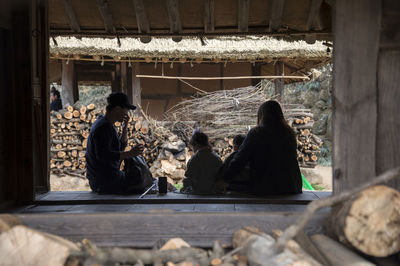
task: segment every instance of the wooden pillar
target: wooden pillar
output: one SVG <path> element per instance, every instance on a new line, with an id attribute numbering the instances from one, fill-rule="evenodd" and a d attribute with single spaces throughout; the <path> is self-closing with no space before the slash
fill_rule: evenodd
<path id="1" fill-rule="evenodd" d="M 127 66 L 126 62 L 121 62 L 120 64 L 121 82 L 121 92 L 127 94 L 128 90 L 127 86 Z"/>
<path id="2" fill-rule="evenodd" d="M 71 60 L 72 61 L 63 60 L 62 63 L 62 85 L 61 98 L 63 106 L 65 106 L 68 104 L 72 105 L 78 100 L 79 96 L 77 82 L 75 72 L 74 62 Z"/>
<path id="3" fill-rule="evenodd" d="M 274 80 L 275 90 L 275 94 L 277 97 L 278 101 L 281 101 L 283 97 L 284 91 L 284 79 L 276 79 Z M 284 63 L 280 61 L 277 61 L 274 66 L 275 68 L 275 75 L 284 75 Z"/>
<path id="4" fill-rule="evenodd" d="M 377 107 L 377 130 L 376 153 L 376 171 L 378 175 L 388 169 L 400 166 L 400 90 L 399 86 L 400 82 L 400 28 L 399 30 L 400 1 L 383 0 L 382 21 L 382 26 L 380 36 L 380 47 L 378 63 L 378 78 L 377 82 L 378 88 L 377 92 L 378 96 Z M 389 184 L 400 190 L 400 179 L 398 178 Z"/>
<path id="5" fill-rule="evenodd" d="M 137 112 L 140 113 L 141 99 L 141 89 L 140 78 L 136 77 L 136 75 L 140 74 L 140 63 L 137 62 L 132 64 L 132 99 L 129 100 L 131 100 L 133 105 L 137 106 Z"/>
<path id="6" fill-rule="evenodd" d="M 261 64 L 257 63 L 254 66 L 252 63 L 251 68 L 252 76 L 261 76 Z M 261 82 L 261 79 L 251 79 L 251 85 L 254 86 L 255 86 Z"/>
<path id="7" fill-rule="evenodd" d="M 377 122 L 377 73 L 379 42 L 379 35 L 381 24 L 381 0 L 337 0 L 333 19 L 335 23 L 334 27 L 333 88 L 333 140 L 334 144 L 333 155 L 333 188 L 335 194 L 347 189 L 353 188 L 368 181 L 376 175 L 376 142 L 377 132 L 376 128 Z"/>
<path id="8" fill-rule="evenodd" d="M 112 72 L 112 79 L 113 79 L 111 84 L 112 90 L 112 92 L 117 92 L 115 91 L 121 92 L 121 67 L 120 63 L 115 63 L 115 71 Z"/>
<path id="9" fill-rule="evenodd" d="M 131 103 L 133 102 L 133 97 L 132 80 L 132 66 L 128 66 L 130 67 L 127 67 L 126 76 L 126 83 L 127 91 L 126 93 Z"/>
<path id="10" fill-rule="evenodd" d="M 23 6 L 19 7 L 12 12 L 12 45 L 13 55 L 12 62 L 13 84 L 13 95 L 11 99 L 11 107 L 8 113 L 9 117 L 9 127 L 15 127 L 15 137 L 9 141 L 15 140 L 15 143 L 10 143 L 10 149 L 11 165 L 8 167 L 15 167 L 15 176 L 7 177 L 10 179 L 9 188 L 11 194 L 11 198 L 15 199 L 19 202 L 32 202 L 34 198 L 34 189 L 33 170 L 34 172 L 33 157 L 34 153 L 33 148 L 33 101 L 32 78 L 32 48 L 31 43 L 32 31 L 30 17 L 30 9 L 28 4 L 24 3 Z"/>
<path id="11" fill-rule="evenodd" d="M 50 189 L 49 174 L 49 159 L 50 155 L 49 120 L 49 101 L 48 62 L 49 50 L 48 17 L 48 3 L 44 0 L 34 1 L 32 16 L 32 28 L 38 28 L 40 34 L 32 36 L 32 42 L 33 60 L 32 65 L 33 81 L 33 147 L 35 156 L 34 157 L 34 179 L 35 191 L 45 192 Z"/>

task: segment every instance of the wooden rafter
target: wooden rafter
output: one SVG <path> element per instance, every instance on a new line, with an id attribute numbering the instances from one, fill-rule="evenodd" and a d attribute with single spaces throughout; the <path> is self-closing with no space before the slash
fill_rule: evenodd
<path id="1" fill-rule="evenodd" d="M 238 0 L 238 31 L 243 32 L 247 32 L 248 30 L 248 26 L 249 8 L 250 0 Z"/>
<path id="2" fill-rule="evenodd" d="M 102 16 L 104 23 L 106 32 L 109 33 L 116 33 L 116 31 L 113 22 L 112 15 L 110 10 L 108 1 L 106 0 L 97 0 L 97 5 L 100 12 Z"/>
<path id="3" fill-rule="evenodd" d="M 181 33 L 182 31 L 182 27 L 180 19 L 179 8 L 179 4 L 178 0 L 167 0 L 167 7 L 169 19 L 170 28 L 170 32 L 173 33 Z M 182 37 L 172 37 L 172 39 L 176 42 L 182 41 Z"/>
<path id="4" fill-rule="evenodd" d="M 69 23 L 72 31 L 75 32 L 79 32 L 81 31 L 80 27 L 79 22 L 74 9 L 72 6 L 71 0 L 63 0 L 65 12 L 68 18 Z"/>
<path id="5" fill-rule="evenodd" d="M 204 31 L 207 32 L 214 32 L 215 26 L 215 20 L 214 13 L 215 5 L 214 0 L 205 0 L 204 3 L 205 3 L 204 8 Z"/>
<path id="6" fill-rule="evenodd" d="M 150 25 L 147 16 L 145 8 L 143 2 L 143 0 L 133 0 L 137 22 L 138 27 L 139 29 L 139 33 L 150 33 Z M 140 39 L 143 43 L 147 43 L 151 41 L 151 37 L 141 37 Z"/>
<path id="7" fill-rule="evenodd" d="M 270 6 L 269 28 L 269 29 L 271 32 L 276 31 L 278 31 L 281 25 L 282 21 L 283 13 L 285 2 L 285 0 L 272 0 L 272 2 Z"/>
<path id="8" fill-rule="evenodd" d="M 320 8 L 323 1 L 324 0 L 312 0 L 310 4 L 309 10 L 306 27 L 306 30 L 314 29 L 318 28 L 318 25 L 316 25 L 317 17 L 319 13 Z"/>

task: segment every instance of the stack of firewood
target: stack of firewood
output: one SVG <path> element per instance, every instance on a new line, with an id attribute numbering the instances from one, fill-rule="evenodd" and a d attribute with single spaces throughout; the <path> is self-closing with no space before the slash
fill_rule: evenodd
<path id="1" fill-rule="evenodd" d="M 83 174 L 85 171 L 85 153 L 90 127 L 97 117 L 101 112 L 101 109 L 97 109 L 93 103 L 86 106 L 78 102 L 73 106 L 69 106 L 57 112 L 52 112 L 50 125 L 51 147 L 51 156 L 50 165 L 51 173 L 55 174 L 62 173 L 68 173 Z"/>
<path id="2" fill-rule="evenodd" d="M 294 129 L 296 135 L 298 154 L 298 159 L 300 167 L 314 167 L 317 165 L 318 155 L 320 152 L 320 148 L 323 143 L 319 137 L 311 133 L 311 130 L 314 124 L 313 115 L 310 109 L 288 109 L 284 111 L 285 117 L 290 126 Z"/>
<path id="3" fill-rule="evenodd" d="M 100 114 L 104 114 L 104 108 L 98 108 L 93 104 L 83 105 L 78 102 L 73 106 L 69 106 L 57 112 L 52 112 L 51 119 L 51 153 L 50 168 L 52 174 L 63 174 L 79 176 L 84 176 L 86 166 L 85 155 L 88 137 L 90 128 Z M 140 144 L 144 145 L 143 157 L 150 165 L 156 160 L 162 148 L 162 144 L 172 135 L 167 129 L 156 125 L 156 122 L 142 116 L 131 116 L 128 125 L 128 134 L 129 144 L 126 150 L 128 150 L 133 146 Z M 116 122 L 115 125 L 120 133 L 122 129 L 121 123 Z"/>

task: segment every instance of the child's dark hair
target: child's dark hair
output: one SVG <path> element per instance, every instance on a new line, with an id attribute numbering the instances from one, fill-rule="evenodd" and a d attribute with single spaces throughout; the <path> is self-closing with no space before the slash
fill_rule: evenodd
<path id="1" fill-rule="evenodd" d="M 51 91 L 51 93 L 54 95 L 52 96 L 57 96 L 57 98 L 60 98 L 60 92 L 53 87 Z"/>
<path id="2" fill-rule="evenodd" d="M 196 145 L 204 147 L 209 146 L 210 146 L 207 135 L 201 132 L 195 132 L 192 136 L 190 140 L 190 144 L 192 145 Z"/>
<path id="3" fill-rule="evenodd" d="M 233 140 L 233 144 L 239 147 L 242 144 L 246 137 L 245 135 L 239 134 L 240 135 L 236 135 Z"/>

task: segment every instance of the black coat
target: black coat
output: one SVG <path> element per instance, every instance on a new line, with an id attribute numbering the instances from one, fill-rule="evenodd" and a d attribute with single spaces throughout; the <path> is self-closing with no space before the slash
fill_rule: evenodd
<path id="1" fill-rule="evenodd" d="M 62 106 L 62 102 L 61 99 L 58 98 L 56 99 L 52 102 L 51 102 L 50 106 L 50 110 L 55 111 L 57 111 L 63 108 Z"/>
<path id="2" fill-rule="evenodd" d="M 230 180 L 245 167 L 248 162 L 250 166 L 250 179 L 249 183 L 251 192 L 257 195 L 268 195 L 291 194 L 302 193 L 302 182 L 301 175 L 297 160 L 297 145 L 294 133 L 285 128 L 278 131 L 274 126 L 261 125 L 250 130 L 241 146 L 231 162 L 224 177 L 225 180 Z"/>

